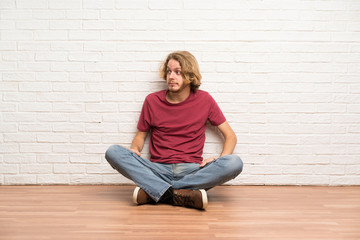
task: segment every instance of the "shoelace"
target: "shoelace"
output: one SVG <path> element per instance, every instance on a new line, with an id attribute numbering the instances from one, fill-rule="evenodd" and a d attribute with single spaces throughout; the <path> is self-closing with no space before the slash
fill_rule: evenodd
<path id="1" fill-rule="evenodd" d="M 192 196 L 179 194 L 174 194 L 174 203 L 177 204 L 187 206 L 194 206 L 195 203 L 194 202 L 192 198 L 190 197 Z"/>

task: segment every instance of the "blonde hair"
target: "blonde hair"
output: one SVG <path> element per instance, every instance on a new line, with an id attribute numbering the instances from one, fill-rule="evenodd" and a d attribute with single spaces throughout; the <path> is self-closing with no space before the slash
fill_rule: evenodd
<path id="1" fill-rule="evenodd" d="M 184 79 L 185 84 L 189 84 L 190 83 L 191 90 L 195 91 L 198 90 L 201 84 L 201 80 L 202 76 L 201 76 L 197 60 L 196 59 L 190 52 L 184 51 L 177 51 L 169 54 L 166 59 L 163 63 L 160 68 L 160 77 L 166 80 L 167 77 L 168 63 L 171 59 L 178 61 L 181 67 L 181 72 Z"/>

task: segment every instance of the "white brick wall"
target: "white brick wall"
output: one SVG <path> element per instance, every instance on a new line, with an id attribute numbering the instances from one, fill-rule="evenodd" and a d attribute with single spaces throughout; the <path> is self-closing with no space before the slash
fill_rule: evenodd
<path id="1" fill-rule="evenodd" d="M 23 184 L 95 184 L 130 183 L 109 166 L 104 158 L 104 151 L 112 144 L 129 145 L 134 134 L 142 102 L 148 93 L 162 89 L 164 85 L 157 72 L 160 63 L 170 51 L 189 50 L 198 58 L 203 76 L 202 89 L 210 92 L 218 102 L 239 138 L 235 153 L 241 156 L 245 164 L 244 172 L 230 184 L 349 185 L 360 185 L 360 0 L 297 0 L 291 1 L 269 0 L 242 1 L 224 0 L 175 0 L 0 0 L 0 185 Z M 207 132 L 205 156 L 216 155 L 221 151 L 221 139 L 211 127 Z"/>

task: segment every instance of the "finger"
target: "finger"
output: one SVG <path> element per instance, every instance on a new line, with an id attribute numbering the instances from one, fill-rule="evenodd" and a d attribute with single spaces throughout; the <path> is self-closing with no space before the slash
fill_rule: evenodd
<path id="1" fill-rule="evenodd" d="M 140 157 L 141 154 L 138 150 L 134 149 L 129 149 L 132 151 L 137 155 Z"/>
<path id="2" fill-rule="evenodd" d="M 205 165 L 209 163 L 207 160 L 204 160 L 200 165 L 200 167 L 204 167 Z"/>

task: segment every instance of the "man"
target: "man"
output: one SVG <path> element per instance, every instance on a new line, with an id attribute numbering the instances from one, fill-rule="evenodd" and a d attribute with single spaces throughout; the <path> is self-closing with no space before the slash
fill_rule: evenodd
<path id="1" fill-rule="evenodd" d="M 201 77 L 197 61 L 191 53 L 184 51 L 170 53 L 161 68 L 161 76 L 166 81 L 168 89 L 150 94 L 145 99 L 137 126 L 138 130 L 129 148 L 116 145 L 111 146 L 106 152 L 105 157 L 112 167 L 137 184 L 133 194 L 133 201 L 137 204 L 144 204 L 161 202 L 179 206 L 190 207 L 198 209 L 206 209 L 208 203 L 206 190 L 226 182 L 240 174 L 243 166 L 242 160 L 237 156 L 232 154 L 237 141 L 236 136 L 214 99 L 205 91 L 198 90 L 201 83 Z M 223 149 L 219 157 L 202 158 L 205 136 L 206 125 L 207 121 L 218 128 L 224 137 Z M 149 132 L 151 133 L 150 148 L 150 161 L 141 157 L 141 153 L 146 138 Z"/>

